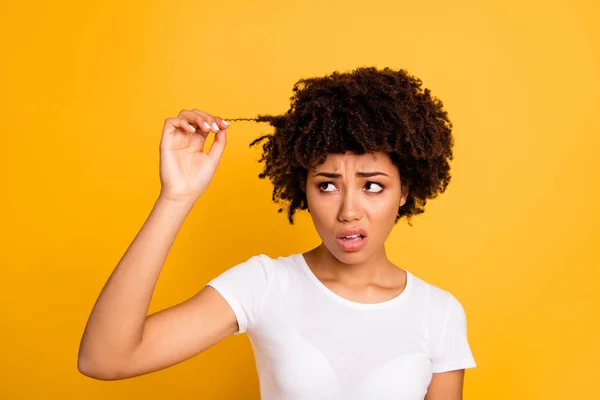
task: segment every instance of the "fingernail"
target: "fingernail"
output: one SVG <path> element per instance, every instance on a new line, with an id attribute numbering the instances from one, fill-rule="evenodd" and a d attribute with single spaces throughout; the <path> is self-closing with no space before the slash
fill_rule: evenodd
<path id="1" fill-rule="evenodd" d="M 217 124 L 213 122 L 212 125 L 214 129 L 215 130 L 219 130 L 219 128 Z"/>
<path id="2" fill-rule="evenodd" d="M 189 123 L 190 128 L 194 131 L 196 131 L 196 128 L 190 124 Z"/>
<path id="3" fill-rule="evenodd" d="M 230 124 L 226 121 L 224 120 L 223 120 L 222 119 L 222 123 L 227 126 Z"/>
<path id="4" fill-rule="evenodd" d="M 207 129 L 211 129 L 210 125 L 205 121 L 204 120 L 204 124 Z"/>

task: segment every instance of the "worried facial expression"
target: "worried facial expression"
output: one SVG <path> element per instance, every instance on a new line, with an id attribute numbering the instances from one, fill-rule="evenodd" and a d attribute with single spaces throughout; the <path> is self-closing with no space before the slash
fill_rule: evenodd
<path id="1" fill-rule="evenodd" d="M 331 253 L 342 262 L 353 263 L 363 261 L 382 251 L 384 243 L 394 225 L 399 208 L 406 203 L 408 188 L 402 184 L 398 169 L 392 162 L 388 154 L 381 152 L 359 155 L 348 152 L 344 154 L 329 154 L 325 162 L 314 169 L 308 171 L 306 189 L 308 207 L 316 229 L 323 243 Z"/>

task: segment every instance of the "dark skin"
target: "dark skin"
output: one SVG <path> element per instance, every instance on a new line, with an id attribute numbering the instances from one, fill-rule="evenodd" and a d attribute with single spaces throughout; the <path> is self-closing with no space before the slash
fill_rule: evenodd
<path id="1" fill-rule="evenodd" d="M 395 265 L 387 258 L 384 243 L 394 225 L 398 209 L 405 204 L 408 194 L 408 186 L 402 183 L 398 169 L 385 152 L 360 155 L 347 152 L 343 154 L 330 154 L 324 163 L 313 169 L 307 174 L 306 191 L 309 211 L 322 242 L 319 246 L 303 254 L 309 267 L 322 283 L 335 293 L 349 300 L 361 303 L 377 303 L 389 300 L 403 292 L 406 286 L 406 272 Z M 427 393 L 426 400 L 462 400 L 464 369 L 434 374 Z M 363 228 L 367 234 L 365 245 L 358 251 L 348 251 L 341 248 L 334 237 L 347 228 Z"/>
<path id="2" fill-rule="evenodd" d="M 384 243 L 393 227 L 398 208 L 405 204 L 408 193 L 406 185 L 401 189 L 400 179 L 398 170 L 385 153 L 378 152 L 373 155 L 331 154 L 324 163 L 307 175 L 306 192 L 310 213 L 315 227 L 322 241 L 321 245 L 305 254 L 308 264 L 312 266 L 316 275 L 348 296 L 354 301 L 366 303 L 380 302 L 394 297 L 403 290 L 406 282 L 405 271 L 401 270 L 388 260 L 385 250 Z M 336 241 L 336 235 L 348 228 L 363 228 L 366 232 L 365 245 L 358 251 L 350 252 L 341 248 Z M 358 172 L 381 173 L 368 177 L 357 176 Z M 323 176 L 318 173 L 338 174 L 340 177 Z"/>
<path id="3" fill-rule="evenodd" d="M 197 200 L 208 187 L 226 146 L 226 132 L 229 125 L 220 118 L 198 110 L 182 110 L 176 118 L 168 118 L 165 122 L 160 147 L 160 168 L 161 188 L 160 195 L 151 213 L 107 281 L 90 315 L 81 341 L 78 358 L 78 369 L 84 375 L 101 380 L 119 380 L 142 375 L 177 364 L 202 352 L 239 330 L 235 313 L 224 298 L 212 286 L 206 286 L 188 300 L 149 315 L 147 313 L 154 288 L 165 259 L 181 224 Z M 394 169 L 386 153 L 375 153 L 375 158 L 371 155 L 358 156 L 347 154 L 331 156 L 316 172 L 339 173 L 337 178 L 308 176 L 306 190 L 315 226 L 324 243 L 304 255 L 310 268 L 324 284 L 339 295 L 358 302 L 372 303 L 384 301 L 396 296 L 405 289 L 406 273 L 387 260 L 383 244 L 393 225 L 394 213 L 406 203 L 407 186 L 402 186 L 398 170 Z M 433 374 L 426 400 L 460 400 L 462 396 L 464 370 Z M 339 228 L 359 226 L 367 231 L 369 243 L 354 255 L 342 253 L 333 239 Z M 365 178 L 356 176 L 356 172 L 377 171 L 387 174 Z M 215 134 L 215 140 L 209 149 L 204 149 L 205 139 L 211 132 Z M 385 186 L 386 192 L 380 191 L 380 186 L 369 182 L 375 179 Z M 333 179 L 333 185 L 324 183 Z"/>
<path id="4" fill-rule="evenodd" d="M 289 110 L 283 115 L 261 115 L 253 119 L 259 122 L 267 122 L 274 128 L 274 132 L 255 139 L 249 146 L 262 144 L 263 152 L 259 162 L 264 161 L 264 169 L 258 178 L 269 179 L 273 184 L 273 200 L 284 205 L 279 212 L 287 211 L 289 222 L 293 224 L 293 217 L 298 210 L 306 210 L 308 206 L 304 191 L 308 170 L 321 163 L 328 154 L 343 154 L 349 151 L 355 154 L 366 154 L 380 152 L 388 154 L 398 168 L 404 180 L 410 187 L 410 192 L 404 205 L 398 209 L 396 221 L 404 217 L 410 226 L 412 217 L 424 212 L 426 202 L 444 192 L 450 181 L 450 161 L 453 157 L 452 148 L 454 140 L 451 131 L 452 126 L 441 101 L 433 96 L 427 88 L 423 88 L 420 80 L 403 70 L 359 68 L 347 73 L 336 73 L 326 76 L 300 80 L 295 85 Z"/>

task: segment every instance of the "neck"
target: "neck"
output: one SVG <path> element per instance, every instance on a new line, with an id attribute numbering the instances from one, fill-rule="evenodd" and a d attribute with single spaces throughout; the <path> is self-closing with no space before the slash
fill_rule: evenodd
<path id="1" fill-rule="evenodd" d="M 393 266 L 387 258 L 385 247 L 382 246 L 380 250 L 375 252 L 370 258 L 354 263 L 345 263 L 337 259 L 322 243 L 318 246 L 305 254 L 305 258 L 309 260 L 311 268 L 322 277 L 328 279 L 351 285 L 365 285 L 381 279 L 385 274 L 389 273 L 390 266 Z"/>

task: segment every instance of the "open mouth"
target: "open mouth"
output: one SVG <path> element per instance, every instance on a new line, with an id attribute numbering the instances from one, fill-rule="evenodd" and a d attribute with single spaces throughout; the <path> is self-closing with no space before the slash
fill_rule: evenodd
<path id="1" fill-rule="evenodd" d="M 355 241 L 355 242 L 358 241 L 362 240 L 364 237 L 365 236 L 358 234 L 354 234 L 356 235 L 345 236 L 340 238 L 341 240 L 350 242 Z"/>
<path id="2" fill-rule="evenodd" d="M 359 234 L 354 234 L 356 235 L 344 236 L 336 238 L 336 241 L 341 248 L 345 251 L 354 252 L 360 250 L 364 245 L 366 241 L 366 237 Z"/>

